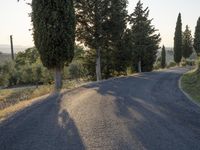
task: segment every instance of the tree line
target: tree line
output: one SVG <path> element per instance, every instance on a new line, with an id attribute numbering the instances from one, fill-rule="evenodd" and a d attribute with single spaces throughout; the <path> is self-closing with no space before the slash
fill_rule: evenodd
<path id="1" fill-rule="evenodd" d="M 36 85 L 49 84 L 53 84 L 54 80 L 53 79 L 53 73 L 45 67 L 43 65 L 37 49 L 34 46 L 33 48 L 29 48 L 24 51 L 20 52 L 18 52 L 15 56 L 15 60 L 13 61 L 7 61 L 0 65 L 0 86 L 6 87 L 22 85 Z M 83 61 L 84 56 L 84 52 L 83 48 L 79 46 L 75 46 L 74 51 L 74 56 L 72 61 L 68 66 L 64 66 L 62 73 L 62 76 L 64 80 L 77 80 L 81 79 L 90 80 L 88 74 L 86 61 Z"/>
<path id="2" fill-rule="evenodd" d="M 197 24 L 195 30 L 194 38 L 192 37 L 191 30 L 190 30 L 188 25 L 186 25 L 186 27 L 184 31 L 182 31 L 182 24 L 181 13 L 179 13 L 177 20 L 175 31 L 174 42 L 174 61 L 179 65 L 182 59 L 186 59 L 189 58 L 194 51 L 194 49 L 198 57 L 199 55 L 200 57 L 200 16 L 198 19 Z"/>
<path id="3" fill-rule="evenodd" d="M 62 76 L 63 68 L 73 62 L 75 42 L 84 45 L 84 52 L 81 63 L 78 63 L 86 69 L 87 74 L 86 75 L 98 81 L 102 79 L 124 74 L 126 75 L 128 71 L 133 72 L 151 71 L 156 60 L 160 42 L 161 40 L 160 35 L 157 30 L 152 24 L 153 19 L 149 18 L 149 7 L 144 8 L 143 3 L 139 0 L 133 12 L 129 15 L 127 11 L 127 0 L 58 0 L 47 0 L 43 1 L 37 0 L 33 0 L 31 4 L 32 10 L 31 16 L 33 25 L 33 35 L 35 46 L 38 51 L 43 65 L 49 70 L 54 71 L 55 89 L 60 89 L 62 85 Z M 183 35 L 182 30 L 181 16 L 179 13 L 174 40 L 174 59 L 176 63 L 180 63 L 182 56 L 186 58 L 191 54 L 191 32 L 187 26 Z M 166 63 L 166 56 L 165 47 L 163 45 L 162 53 L 161 64 L 164 69 Z M 198 47 L 196 43 L 194 39 L 194 47 Z M 198 33 L 194 35 L 198 37 Z"/>
<path id="4" fill-rule="evenodd" d="M 129 16 L 127 10 L 127 0 L 75 0 L 74 5 L 72 0 L 67 1 L 63 0 L 58 1 L 54 0 L 49 0 L 43 1 L 37 0 L 33 0 L 31 6 L 32 6 L 32 10 L 33 34 L 35 45 L 39 52 L 43 65 L 50 70 L 54 70 L 56 87 L 58 90 L 61 86 L 61 75 L 64 65 L 68 65 L 72 61 L 74 53 L 74 40 L 81 43 L 88 49 L 85 55 L 85 59 L 88 65 L 88 71 L 91 76 L 96 76 L 97 81 L 117 75 L 126 74 L 128 68 L 132 70 L 140 72 L 143 71 L 151 71 L 156 58 L 157 51 L 159 47 L 160 35 L 152 24 L 152 19 L 149 19 L 149 8 L 143 8 L 143 3 L 139 0 L 133 12 Z"/>

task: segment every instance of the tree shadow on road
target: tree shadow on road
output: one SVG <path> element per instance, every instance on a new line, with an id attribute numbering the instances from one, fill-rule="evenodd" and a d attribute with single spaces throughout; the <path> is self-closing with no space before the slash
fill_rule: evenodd
<path id="1" fill-rule="evenodd" d="M 48 97 L 45 101 L 38 105 L 33 106 L 20 115 L 14 119 L 5 123 L 4 125 L 0 127 L 0 150 L 84 150 L 85 146 L 80 135 L 75 123 L 66 110 L 60 110 L 60 100 L 62 96 L 59 92 L 53 96 Z"/>
<path id="2" fill-rule="evenodd" d="M 173 79 L 179 79 L 182 73 L 178 72 L 172 70 L 168 75 L 167 73 L 163 79 L 162 83 L 157 83 L 161 81 L 156 77 L 154 78 L 155 73 L 145 73 L 138 76 L 129 77 L 125 77 L 118 79 L 107 81 L 104 83 L 95 84 L 88 87 L 93 88 L 100 94 L 106 96 L 110 95 L 115 97 L 114 103 L 116 106 L 115 112 L 116 116 L 122 120 L 132 136 L 144 149 L 153 150 L 157 149 L 161 150 L 176 149 L 200 149 L 199 143 L 200 139 L 200 127 L 199 129 L 200 121 L 200 109 L 198 109 L 186 99 L 186 98 L 180 91 L 177 84 L 176 80 L 170 80 Z M 166 73 L 164 72 L 159 72 L 158 74 Z M 172 77 L 165 78 L 170 75 Z M 196 112 L 191 110 L 197 110 Z M 161 78 L 164 76 L 160 76 Z M 141 86 L 141 82 L 143 85 Z"/>

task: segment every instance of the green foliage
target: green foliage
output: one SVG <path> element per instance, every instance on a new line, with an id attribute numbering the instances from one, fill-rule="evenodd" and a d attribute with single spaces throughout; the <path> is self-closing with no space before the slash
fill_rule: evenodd
<path id="1" fill-rule="evenodd" d="M 87 74 L 87 71 L 84 67 L 82 62 L 78 61 L 73 61 L 69 66 L 69 77 L 72 79 L 76 79 L 85 78 Z"/>
<path id="2" fill-rule="evenodd" d="M 96 60 L 101 54 L 101 66 L 102 74 L 103 78 L 108 78 L 113 76 L 114 72 L 122 72 L 120 71 L 126 72 L 126 51 L 124 38 L 125 38 L 126 23 L 127 13 L 126 7 L 127 7 L 127 0 L 110 0 L 106 1 L 102 0 L 87 0 L 89 1 L 81 0 L 77 0 L 75 4 L 76 8 L 77 20 L 78 23 L 77 28 L 77 39 L 84 44 L 89 48 L 91 52 L 87 52 L 87 56 L 90 55 L 91 61 L 87 58 L 85 59 L 89 61 L 85 63 L 93 69 L 88 69 L 92 71 L 95 69 Z M 94 63 L 91 66 L 88 62 Z M 93 76 L 93 72 L 88 73 Z M 96 59 L 92 58 L 95 57 Z"/>
<path id="3" fill-rule="evenodd" d="M 39 0 L 33 0 L 32 3 L 32 14 L 33 30 L 33 34 L 35 45 L 39 52 L 43 65 L 49 69 L 53 69 L 58 68 L 62 69 L 63 68 L 65 63 L 69 64 L 72 61 L 74 53 L 74 49 L 75 27 L 75 17 L 74 13 L 73 0 L 47 0 L 43 1 Z"/>
<path id="4" fill-rule="evenodd" d="M 92 80 L 95 80 L 96 75 L 95 72 L 95 67 L 94 63 L 95 65 L 96 51 L 93 49 L 89 49 L 91 50 L 86 50 L 85 53 L 84 62 L 83 66 L 84 64 L 84 68 L 86 68 L 87 72 L 87 77 Z"/>
<path id="5" fill-rule="evenodd" d="M 7 62 L 0 66 L 0 86 L 11 86 L 25 84 L 44 84 L 51 83 L 52 81 L 52 74 L 44 67 L 43 66 L 41 62 L 37 51 L 36 48 L 29 48 L 23 52 L 19 52 L 16 56 L 16 58 L 14 62 L 12 61 Z"/>
<path id="6" fill-rule="evenodd" d="M 195 49 L 198 56 L 200 56 L 200 18 L 199 16 L 195 30 L 194 41 L 194 45 L 193 43 L 194 49 Z"/>
<path id="7" fill-rule="evenodd" d="M 171 67 L 175 67 L 176 65 L 176 63 L 174 62 L 170 62 L 167 67 L 170 68 Z"/>
<path id="8" fill-rule="evenodd" d="M 182 58 L 181 62 L 181 66 L 185 67 L 187 64 L 186 59 L 184 58 Z"/>
<path id="9" fill-rule="evenodd" d="M 181 82 L 182 87 L 184 91 L 188 93 L 196 102 L 200 103 L 200 91 L 199 93 L 200 89 L 200 72 L 197 71 L 199 70 L 193 70 L 183 75 Z"/>
<path id="10" fill-rule="evenodd" d="M 16 71 L 15 68 L 15 63 L 11 61 L 12 62 L 8 62 L 4 63 L 5 64 L 1 66 L 0 69 L 0 78 L 2 79 L 1 82 L 0 86 L 3 86 L 6 85 L 4 86 L 13 85 L 17 82 L 17 75 L 15 76 Z"/>
<path id="11" fill-rule="evenodd" d="M 83 43 L 88 47 L 95 50 L 102 44 L 103 40 L 103 32 L 102 30 L 103 18 L 106 19 L 106 13 L 107 9 L 108 1 L 98 0 L 87 0 L 89 1 L 81 0 L 76 0 L 75 3 L 76 12 L 77 24 L 77 40 Z"/>
<path id="12" fill-rule="evenodd" d="M 72 62 L 73 63 L 70 63 L 68 68 L 66 68 L 67 78 L 74 79 L 75 79 L 78 80 L 76 79 L 86 78 L 87 74 L 87 70 L 85 66 L 84 65 L 85 52 L 83 48 L 84 47 L 79 46 L 75 46 L 74 57 L 74 58 Z"/>
<path id="13" fill-rule="evenodd" d="M 156 71 L 157 70 L 161 68 L 161 61 L 159 60 L 157 60 L 153 67 Z"/>
<path id="14" fill-rule="evenodd" d="M 105 50 L 104 54 L 105 64 L 103 68 L 103 72 L 105 72 L 105 78 L 111 77 L 115 71 L 119 74 L 121 73 L 119 72 L 126 72 L 127 64 L 126 66 L 127 54 L 127 50 L 125 46 L 125 37 L 126 23 L 126 19 L 128 15 L 126 8 L 127 8 L 127 0 L 110 0 L 110 6 L 108 6 L 109 10 L 108 17 L 109 18 L 105 24 L 104 22 L 103 30 L 104 28 L 106 34 L 105 38 L 107 38 L 104 49 L 106 49 Z"/>
<path id="15" fill-rule="evenodd" d="M 11 54 L 0 53 L 0 65 L 3 65 L 5 62 L 13 60 L 11 58 Z"/>
<path id="16" fill-rule="evenodd" d="M 164 68 L 166 67 L 166 53 L 165 46 L 163 44 L 161 55 L 161 67 Z"/>
<path id="17" fill-rule="evenodd" d="M 192 42 L 193 44 L 193 39 L 191 33 L 191 29 L 190 31 L 188 26 L 187 24 L 185 31 L 183 33 L 183 49 L 181 50 L 183 50 L 182 54 L 185 59 L 190 57 L 190 56 L 193 52 L 193 47 Z"/>
<path id="18" fill-rule="evenodd" d="M 175 32 L 174 41 L 174 60 L 178 65 L 181 61 L 182 57 L 182 27 L 181 14 L 179 13 L 177 20 Z"/>
<path id="19" fill-rule="evenodd" d="M 94 67 L 96 63 L 96 74 L 97 80 L 101 80 L 101 56 L 103 47 L 106 40 L 106 34 L 105 29 L 103 29 L 104 24 L 106 24 L 108 19 L 108 12 L 109 14 L 108 7 L 110 1 L 98 0 L 87 0 L 89 1 L 81 0 L 76 0 L 75 5 L 76 9 L 77 23 L 78 21 L 77 28 L 77 40 L 85 44 L 85 46 L 90 47 L 88 48 L 93 49 L 97 52 L 95 54 L 96 59 L 94 64 Z"/>
<path id="20" fill-rule="evenodd" d="M 33 48 L 29 48 L 24 51 L 26 52 L 18 52 L 16 56 L 15 61 L 17 65 L 24 65 L 28 63 L 28 64 L 32 64 L 36 62 L 39 57 L 39 54 L 36 48 L 34 46 Z"/>
<path id="21" fill-rule="evenodd" d="M 138 70 L 137 67 L 138 62 L 141 62 L 142 71 L 150 71 L 153 69 L 153 65 L 157 57 L 156 55 L 159 47 L 160 38 L 160 34 L 156 34 L 155 32 L 157 31 L 151 23 L 152 21 L 152 19 L 148 19 L 149 15 L 149 11 L 148 7 L 144 9 L 142 4 L 141 1 L 139 1 L 136 6 L 134 12 L 130 15 L 129 22 L 130 26 L 131 24 L 132 40 L 133 48 L 132 55 L 132 59 L 133 67 L 137 70 Z"/>

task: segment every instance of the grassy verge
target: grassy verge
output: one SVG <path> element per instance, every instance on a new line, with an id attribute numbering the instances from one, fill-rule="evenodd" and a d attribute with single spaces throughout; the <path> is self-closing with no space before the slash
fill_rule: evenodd
<path id="1" fill-rule="evenodd" d="M 53 87 L 49 85 L 46 85 L 42 86 L 37 87 L 39 88 L 33 87 L 25 87 L 21 88 L 7 89 L 0 90 L 0 110 L 4 109 L 8 107 L 18 103 L 22 101 L 24 101 L 38 97 L 46 94 L 51 92 L 53 88 Z"/>
<path id="2" fill-rule="evenodd" d="M 32 99 L 24 101 L 19 102 L 15 104 L 5 108 L 1 110 L 0 111 L 0 122 L 4 120 L 9 116 L 10 116 L 15 113 L 21 110 L 22 110 L 27 107 L 32 105 L 33 103 L 41 101 L 47 97 L 49 95 L 45 96 L 44 96 L 40 98 Z"/>
<path id="3" fill-rule="evenodd" d="M 196 102 L 200 104 L 200 72 L 196 70 L 193 70 L 183 75 L 181 82 L 181 85 L 184 91 L 190 95 Z"/>
<path id="4" fill-rule="evenodd" d="M 24 108 L 31 105 L 33 103 L 39 100 L 37 99 L 33 99 L 50 93 L 53 91 L 53 85 L 41 85 L 43 86 L 35 87 L 24 87 L 20 88 L 6 89 L 0 90 L 0 120 L 1 120 L 7 116 Z M 84 82 L 85 81 L 80 81 L 73 80 L 69 81 L 64 81 L 63 86 L 64 89 L 71 89 L 78 86 L 82 85 Z"/>

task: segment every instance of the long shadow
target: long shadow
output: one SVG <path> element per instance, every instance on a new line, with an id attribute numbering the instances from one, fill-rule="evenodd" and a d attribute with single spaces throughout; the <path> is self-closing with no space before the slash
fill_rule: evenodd
<path id="1" fill-rule="evenodd" d="M 62 99 L 62 95 L 56 93 L 56 95 L 49 97 L 41 103 L 30 108 L 11 120 L 3 123 L 0 127 L 0 150 L 84 150 L 85 146 L 80 135 L 75 123 L 66 110 L 60 110 L 60 99 Z"/>
<path id="2" fill-rule="evenodd" d="M 107 96 L 111 95 L 115 97 L 115 103 L 117 107 L 117 111 L 115 113 L 121 120 L 126 120 L 124 124 L 128 129 L 131 135 L 142 145 L 144 149 L 153 150 L 175 150 L 180 149 L 182 150 L 195 149 L 193 150 L 200 149 L 200 109 L 187 100 L 187 98 L 182 94 L 178 88 L 177 81 L 182 73 L 172 69 L 169 73 L 164 72 L 152 73 L 146 73 L 131 77 L 126 78 L 126 77 L 114 80 L 104 82 L 99 84 L 94 84 L 87 87 L 94 88 L 98 93 L 102 95 Z"/>

